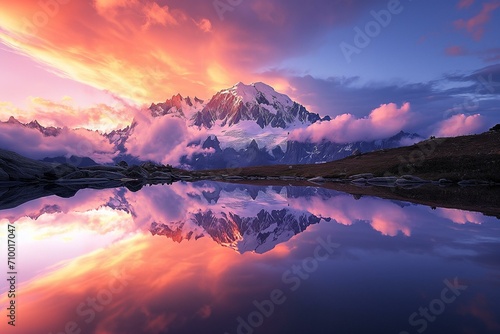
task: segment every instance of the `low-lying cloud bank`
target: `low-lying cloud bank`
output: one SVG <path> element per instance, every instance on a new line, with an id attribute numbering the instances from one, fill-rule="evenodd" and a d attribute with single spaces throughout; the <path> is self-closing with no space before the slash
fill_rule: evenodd
<path id="1" fill-rule="evenodd" d="M 209 136 L 206 131 L 197 129 L 193 127 L 189 127 L 185 120 L 174 116 L 168 115 L 158 118 L 154 118 L 143 113 L 136 115 L 135 121 L 137 122 L 132 135 L 128 140 L 125 146 L 129 154 L 139 157 L 144 160 L 150 160 L 167 164 L 178 164 L 182 156 L 190 156 L 195 153 L 209 153 L 213 151 L 204 149 L 191 143 L 203 141 Z"/>
<path id="2" fill-rule="evenodd" d="M 214 149 L 205 149 L 192 143 L 203 143 L 215 131 L 190 127 L 184 119 L 170 115 L 154 118 L 146 111 L 122 105 L 116 110 L 108 106 L 102 110 L 104 116 L 94 115 L 78 118 L 77 111 L 68 107 L 70 111 L 68 119 L 70 124 L 87 124 L 104 120 L 112 121 L 111 116 L 127 109 L 131 124 L 134 119 L 136 124 L 125 145 L 127 153 L 140 159 L 179 166 L 181 158 L 196 153 L 212 154 Z M 71 156 L 88 157 L 99 163 L 112 163 L 114 158 L 120 154 L 117 147 L 101 132 L 88 130 L 83 128 L 73 129 L 69 126 L 62 128 L 58 136 L 44 136 L 40 131 L 18 124 L 0 123 L 0 148 L 11 150 L 31 158 L 38 159 L 49 157 Z M 370 141 L 389 138 L 402 130 L 406 131 L 423 115 L 412 110 L 411 103 L 407 102 L 399 106 L 394 103 L 383 104 L 370 112 L 368 116 L 359 118 L 351 114 L 338 115 L 329 121 L 318 122 L 307 127 L 295 129 L 289 133 L 288 140 L 319 143 L 323 141 L 329 141 L 341 144 L 359 141 Z M 488 129 L 489 125 L 486 117 L 479 114 L 470 115 L 459 113 L 424 128 L 418 132 L 422 137 L 435 136 L 446 137 L 479 133 Z M 57 116 L 60 125 L 62 110 L 56 109 L 51 113 L 44 114 L 44 119 Z M 91 112 L 99 113 L 100 109 L 96 106 Z M 401 145 L 410 145 L 415 142 L 401 142 Z M 42 105 L 54 105 L 44 100 Z M 126 123 L 122 118 L 119 122 Z M 248 143 L 253 138 L 248 137 Z"/>
<path id="3" fill-rule="evenodd" d="M 97 132 L 84 129 L 75 129 L 63 128 L 57 137 L 51 136 L 45 136 L 36 129 L 28 128 L 21 125 L 0 123 L 0 148 L 14 151 L 22 155 L 35 159 L 42 159 L 47 157 L 72 156 L 88 157 L 99 163 L 111 163 L 117 154 L 115 147 L 109 141 L 106 137 Z"/>
<path id="4" fill-rule="evenodd" d="M 441 122 L 436 126 L 435 135 L 439 137 L 450 137 L 462 135 L 473 134 L 486 130 L 486 126 L 485 122 L 484 117 L 479 114 L 469 115 L 461 114 L 457 114 Z"/>
<path id="5" fill-rule="evenodd" d="M 24 124 L 35 120 L 47 127 L 47 126 L 75 128 L 83 128 L 97 130 L 104 132 L 109 132 L 115 129 L 123 128 L 130 124 L 132 118 L 140 111 L 140 107 L 130 104 L 126 101 L 118 97 L 113 96 L 115 103 L 111 105 L 101 103 L 87 107 L 79 107 L 75 105 L 74 100 L 70 97 L 66 97 L 58 101 L 54 101 L 39 97 L 30 97 L 26 108 L 21 109 L 8 102 L 4 102 L 0 101 L 0 121 L 7 121 L 11 115 Z"/>
<path id="6" fill-rule="evenodd" d="M 395 103 L 384 104 L 373 110 L 367 117 L 361 118 L 357 118 L 350 114 L 344 114 L 337 116 L 330 121 L 325 121 L 313 124 L 309 127 L 292 131 L 289 137 L 290 140 L 301 141 L 320 142 L 324 140 L 339 143 L 346 143 L 358 141 L 368 141 L 387 138 L 401 131 L 409 122 L 413 116 L 410 110 L 410 103 L 406 102 L 399 108 Z"/>
<path id="7" fill-rule="evenodd" d="M 360 119 L 350 114 L 344 114 L 334 117 L 332 120 L 315 123 L 310 126 L 292 131 L 289 136 L 289 140 L 312 142 L 319 143 L 323 141 L 329 141 L 341 144 L 360 141 L 370 141 L 388 138 L 396 134 L 401 131 L 406 131 L 413 121 L 418 119 L 421 115 L 418 113 L 412 112 L 410 103 L 406 102 L 399 108 L 396 103 L 383 104 L 379 107 L 371 111 L 369 115 Z M 419 131 L 419 135 L 428 136 L 432 135 L 442 137 L 449 137 L 480 133 L 487 130 L 487 123 L 484 117 L 479 114 L 470 115 L 464 114 L 456 114 L 450 117 Z"/>

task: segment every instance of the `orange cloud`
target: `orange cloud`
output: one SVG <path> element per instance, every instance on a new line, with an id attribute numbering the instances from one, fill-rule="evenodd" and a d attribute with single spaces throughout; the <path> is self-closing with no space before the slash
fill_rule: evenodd
<path id="1" fill-rule="evenodd" d="M 0 42 L 39 63 L 46 69 L 56 73 L 60 76 L 140 102 L 157 102 L 178 93 L 205 98 L 209 98 L 217 91 L 231 86 L 238 82 L 255 82 L 264 80 L 271 85 L 279 84 L 288 88 L 287 79 L 263 77 L 261 70 L 279 65 L 283 59 L 308 53 L 320 45 L 318 37 L 326 33 L 329 27 L 341 26 L 367 10 L 372 5 L 362 2 L 346 6 L 340 12 L 331 1 L 314 0 L 306 6 L 285 0 L 267 1 L 230 2 L 231 6 L 222 20 L 212 1 L 191 0 L 163 2 L 152 0 L 88 0 L 74 1 L 64 0 L 18 1 L 0 0 Z"/>
<path id="2" fill-rule="evenodd" d="M 75 105 L 73 100 L 69 97 L 65 97 L 60 101 L 52 101 L 39 97 L 30 97 L 28 108 L 24 109 L 18 108 L 7 102 L 0 102 L 0 121 L 7 121 L 11 115 L 21 122 L 26 123 L 36 120 L 42 125 L 46 127 L 51 126 L 60 127 L 93 129 L 105 132 L 108 132 L 118 128 L 124 128 L 130 125 L 135 114 L 140 108 L 120 103 L 112 106 L 105 104 L 99 104 L 85 108 L 81 108 Z"/>
<path id="3" fill-rule="evenodd" d="M 44 13 L 36 2 L 5 6 L 0 15 L 1 28 L 0 33 L 0 41 L 41 63 L 46 67 L 56 69 L 59 73 L 95 87 L 113 92 L 142 102 L 161 101 L 170 93 L 177 91 L 187 94 L 205 94 L 209 96 L 217 89 L 222 88 L 219 82 L 212 80 L 208 74 L 208 70 L 217 59 L 216 47 L 211 46 L 216 41 L 207 38 L 203 33 L 210 29 L 209 21 L 197 20 L 187 20 L 187 14 L 179 10 L 173 10 L 165 6 L 161 7 L 154 2 L 124 1 L 96 1 L 95 6 L 89 1 L 72 1 L 60 6 L 54 16 L 42 16 L 36 14 Z M 230 82 L 237 82 L 238 73 L 225 69 L 225 74 Z M 39 20 L 41 16 L 47 20 Z"/>
<path id="4" fill-rule="evenodd" d="M 246 288 L 240 285 L 254 268 L 274 259 L 272 255 L 238 254 L 230 250 L 221 253 L 220 246 L 206 238 L 193 242 L 177 244 L 170 240 L 141 233 L 137 233 L 128 238 L 87 254 L 55 265 L 47 272 L 18 287 L 19 301 L 22 305 L 22 314 L 31 320 L 19 322 L 16 329 L 25 334 L 58 333 L 65 330 L 66 323 L 75 323 L 82 333 L 156 333 L 160 330 L 169 331 L 193 317 L 200 319 L 210 317 L 212 308 L 230 312 L 234 309 L 234 294 L 254 291 L 262 287 L 248 284 Z M 4 320 L 0 325 L 0 331 L 5 332 L 8 326 Z M 8 300 L 4 293 L 0 298 L 2 308 Z M 89 306 L 93 298 L 97 308 Z M 263 283 L 272 289 L 271 283 Z"/>
<path id="5" fill-rule="evenodd" d="M 108 12 L 115 9 L 120 8 L 128 7 L 135 4 L 139 4 L 137 0 L 94 0 L 94 5 L 96 9 L 100 15 L 104 15 Z"/>
<path id="6" fill-rule="evenodd" d="M 258 59 L 261 66 L 264 59 L 279 52 L 279 46 L 267 46 L 259 40 L 259 34 L 250 40 L 250 32 L 234 26 L 222 27 L 220 21 L 216 27 L 211 16 L 216 16 L 215 10 L 208 4 L 204 13 L 197 8 L 192 10 L 184 4 L 163 6 L 154 1 L 124 0 L 67 1 L 62 4 L 53 0 L 54 6 L 47 11 L 37 2 L 22 2 L 14 3 L 0 0 L 0 41 L 20 53 L 28 56 L 49 70 L 99 89 L 106 90 L 139 102 L 163 101 L 165 97 L 179 92 L 184 95 L 197 95 L 206 99 L 221 89 L 226 88 L 239 81 L 254 82 L 259 77 L 251 73 Z"/>
<path id="7" fill-rule="evenodd" d="M 168 6 L 159 6 L 156 2 L 151 2 L 144 5 L 143 12 L 147 20 L 145 27 L 147 28 L 152 25 L 157 24 L 165 26 L 170 25 L 178 25 L 179 21 L 183 21 L 186 17 L 181 11 L 177 11 L 177 13 L 172 13 Z"/>

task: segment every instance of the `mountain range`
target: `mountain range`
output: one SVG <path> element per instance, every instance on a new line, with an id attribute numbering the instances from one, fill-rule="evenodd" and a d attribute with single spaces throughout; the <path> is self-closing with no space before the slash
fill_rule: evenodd
<path id="1" fill-rule="evenodd" d="M 194 240 L 208 236 L 217 243 L 241 253 L 250 252 L 265 253 L 280 244 L 303 232 L 310 226 L 325 221 L 331 221 L 330 217 L 320 217 L 306 210 L 291 207 L 289 202 L 303 198 L 312 198 L 319 197 L 326 199 L 342 195 L 337 192 L 319 188 L 267 187 L 250 185 L 220 184 L 209 182 L 199 182 L 192 185 L 197 190 L 207 188 L 214 189 L 210 192 L 202 192 L 203 198 L 193 198 L 195 208 L 204 208 L 186 212 L 185 218 L 179 221 L 165 222 L 152 222 L 149 230 L 153 236 L 163 236 L 178 242 L 186 240 Z M 265 201 L 269 205 L 263 209 L 251 204 Z M 269 201 L 268 197 L 279 201 Z"/>
<path id="2" fill-rule="evenodd" d="M 198 139 L 187 144 L 195 153 L 182 156 L 171 164 L 197 170 L 219 168 L 230 168 L 262 165 L 285 164 L 316 164 L 341 159 L 350 155 L 383 149 L 393 148 L 416 142 L 422 139 L 419 135 L 402 131 L 389 138 L 373 141 L 360 141 L 348 143 L 337 143 L 325 141 L 319 143 L 294 141 L 288 138 L 291 131 L 309 126 L 318 122 L 331 121 L 329 116 L 322 117 L 318 114 L 310 112 L 303 106 L 263 83 L 256 83 L 249 85 L 239 83 L 232 87 L 221 91 L 206 101 L 197 98 L 183 97 L 179 94 L 161 103 L 154 103 L 145 111 L 154 121 L 166 117 L 181 119 L 189 127 L 207 134 L 206 139 Z M 130 153 L 127 146 L 138 124 L 135 118 L 128 127 L 103 134 L 116 149 L 114 163 L 124 160 L 129 163 L 137 163 L 146 160 Z M 61 128 L 51 127 L 44 127 L 36 121 L 24 124 L 11 117 L 5 124 L 22 126 L 37 130 L 45 136 L 57 137 L 61 132 Z M 48 156 L 44 161 L 57 162 L 66 161 L 89 165 L 94 162 L 88 157 L 58 157 Z"/>

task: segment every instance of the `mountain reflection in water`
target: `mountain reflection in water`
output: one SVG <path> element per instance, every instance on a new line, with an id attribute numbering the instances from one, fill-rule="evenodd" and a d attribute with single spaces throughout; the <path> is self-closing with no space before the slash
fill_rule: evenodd
<path id="1" fill-rule="evenodd" d="M 370 197 L 357 197 L 323 188 L 307 187 L 279 187 L 198 182 L 148 187 L 136 193 L 123 189 L 81 190 L 72 198 L 49 197 L 39 198 L 11 209 L 0 211 L 0 239 L 6 241 L 7 223 L 16 225 L 17 260 L 19 275 L 17 304 L 19 317 L 15 332 L 28 334 L 77 332 L 86 333 L 325 333 L 416 333 L 425 326 L 426 333 L 497 333 L 500 329 L 498 314 L 500 307 L 500 223 L 497 218 L 466 211 L 430 207 Z M 435 302 L 447 286 L 445 282 L 467 286 L 452 303 Z M 257 307 L 277 291 L 283 293 L 268 315 Z M 428 317 L 419 313 L 419 307 L 434 309 L 442 304 L 446 308 Z M 0 305 L 8 303 L 6 286 L 2 286 Z M 14 332 L 3 320 L 0 324 L 1 332 Z M 339 247 L 329 254 L 323 244 L 335 244 Z M 6 259 L 6 247 L 2 247 L 2 258 Z M 321 262 L 314 256 L 321 253 Z"/>

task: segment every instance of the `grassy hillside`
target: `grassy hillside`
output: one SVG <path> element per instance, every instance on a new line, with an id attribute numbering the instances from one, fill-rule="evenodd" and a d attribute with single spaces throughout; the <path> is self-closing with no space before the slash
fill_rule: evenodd
<path id="1" fill-rule="evenodd" d="M 312 165 L 297 165 L 291 166 L 285 165 L 253 167 L 207 171 L 199 174 L 214 175 L 224 174 L 246 176 L 292 176 L 309 178 L 319 176 L 334 178 L 346 178 L 355 174 L 372 173 L 377 176 L 405 175 L 409 174 L 430 180 L 436 180 L 444 178 L 454 181 L 477 179 L 500 182 L 500 132 L 490 131 L 479 135 L 462 136 L 458 137 L 430 139 L 411 146 L 373 152 L 363 154 L 328 163 Z"/>

